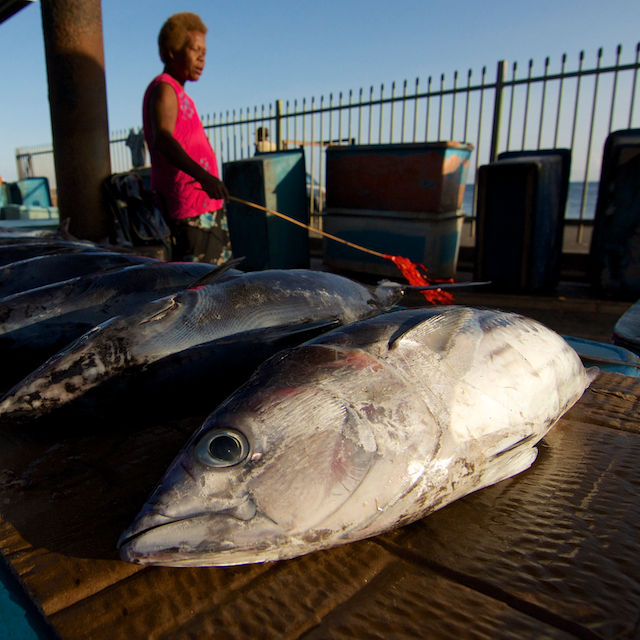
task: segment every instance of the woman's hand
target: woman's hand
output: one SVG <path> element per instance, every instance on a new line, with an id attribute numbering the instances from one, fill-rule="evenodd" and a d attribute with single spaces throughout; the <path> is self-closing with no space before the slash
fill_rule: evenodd
<path id="1" fill-rule="evenodd" d="M 210 198 L 227 200 L 229 196 L 227 189 L 223 182 L 211 174 L 207 173 L 205 177 L 200 180 L 200 184 L 203 191 L 205 191 Z"/>

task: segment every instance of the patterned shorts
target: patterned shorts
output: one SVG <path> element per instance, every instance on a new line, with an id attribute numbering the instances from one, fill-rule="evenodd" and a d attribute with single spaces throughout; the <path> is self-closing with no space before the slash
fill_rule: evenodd
<path id="1" fill-rule="evenodd" d="M 224 210 L 205 213 L 198 216 L 176 220 L 170 220 L 170 226 L 173 237 L 172 259 L 179 261 L 196 261 L 214 264 L 222 264 L 233 257 L 230 241 L 226 214 Z"/>

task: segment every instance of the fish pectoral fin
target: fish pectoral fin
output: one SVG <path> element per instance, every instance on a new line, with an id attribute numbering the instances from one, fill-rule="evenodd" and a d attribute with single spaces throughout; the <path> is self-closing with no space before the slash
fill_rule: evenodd
<path id="1" fill-rule="evenodd" d="M 156 312 L 140 321 L 139 326 L 151 322 L 155 322 L 161 320 L 173 311 L 179 307 L 174 295 L 163 300 L 159 301 L 161 308 Z"/>
<path id="2" fill-rule="evenodd" d="M 517 448 L 491 458 L 488 465 L 482 472 L 477 489 L 485 488 L 512 477 L 524 471 L 530 467 L 537 457 L 538 451 L 536 447 L 533 446 L 524 450 Z"/>
<path id="3" fill-rule="evenodd" d="M 600 372 L 600 369 L 596 366 L 592 366 L 587 369 L 586 368 L 586 373 L 589 385 L 596 379 Z"/>
<path id="4" fill-rule="evenodd" d="M 327 319 L 310 322 L 305 322 L 293 325 L 286 325 L 257 330 L 263 333 L 265 341 L 276 342 L 288 338 L 292 338 L 292 344 L 297 344 L 313 338 L 332 329 L 343 325 L 338 319 Z"/>

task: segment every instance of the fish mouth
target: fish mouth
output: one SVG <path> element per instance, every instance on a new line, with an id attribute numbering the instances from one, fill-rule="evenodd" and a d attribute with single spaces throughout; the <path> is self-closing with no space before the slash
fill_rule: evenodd
<path id="1" fill-rule="evenodd" d="M 250 520 L 245 521 L 224 513 L 203 513 L 174 519 L 136 531 L 136 522 L 122 534 L 118 543 L 121 560 L 135 564 L 177 567 L 202 566 L 231 566 L 282 559 L 285 530 L 268 517 L 258 513 Z"/>

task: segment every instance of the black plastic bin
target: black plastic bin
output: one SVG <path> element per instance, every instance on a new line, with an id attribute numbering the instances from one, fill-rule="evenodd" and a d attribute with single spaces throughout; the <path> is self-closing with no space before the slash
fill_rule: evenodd
<path id="1" fill-rule="evenodd" d="M 628 299 L 637 299 L 640 295 L 640 129 L 616 131 L 610 134 L 605 143 L 590 255 L 589 272 L 590 279 L 595 288 L 608 295 Z"/>
<path id="2" fill-rule="evenodd" d="M 478 185 L 475 278 L 479 280 L 490 280 L 494 290 L 509 292 L 530 292 L 551 290 L 558 284 L 560 274 L 564 212 L 568 183 L 566 179 L 566 155 L 545 152 L 535 155 L 522 155 L 506 158 L 478 168 Z"/>

